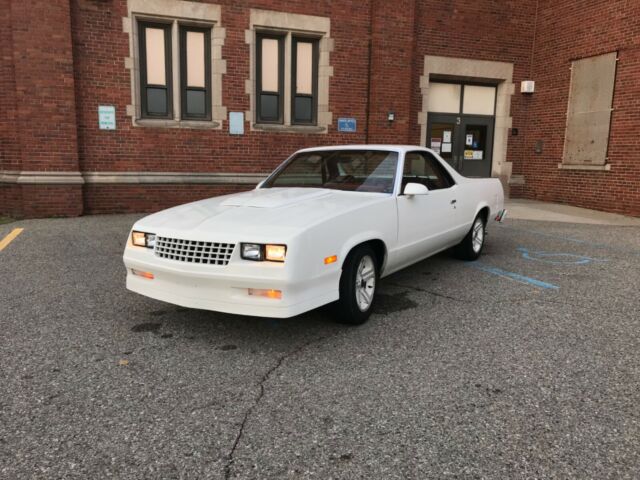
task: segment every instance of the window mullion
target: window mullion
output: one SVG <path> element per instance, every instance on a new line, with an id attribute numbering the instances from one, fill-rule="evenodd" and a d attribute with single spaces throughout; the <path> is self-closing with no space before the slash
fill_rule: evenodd
<path id="1" fill-rule="evenodd" d="M 181 71 L 180 66 L 181 59 L 179 31 L 179 25 L 177 20 L 173 20 L 171 27 L 171 36 L 172 54 L 171 58 L 172 66 L 172 78 L 174 87 L 172 93 L 173 116 L 174 120 L 179 121 L 181 117 L 181 107 L 180 100 L 182 88 L 180 75 Z"/>
<path id="2" fill-rule="evenodd" d="M 291 32 L 287 32 L 285 39 L 284 66 L 284 82 L 282 95 L 284 95 L 284 125 L 288 126 L 292 124 L 291 112 L 293 99 L 291 94 L 292 90 L 292 36 Z"/>

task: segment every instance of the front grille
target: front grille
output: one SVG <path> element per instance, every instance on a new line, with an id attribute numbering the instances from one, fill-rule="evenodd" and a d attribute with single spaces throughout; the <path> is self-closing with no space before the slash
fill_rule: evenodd
<path id="1" fill-rule="evenodd" d="M 157 237 L 154 251 L 156 256 L 162 258 L 184 262 L 224 266 L 228 264 L 236 244 L 187 240 L 162 237 Z"/>

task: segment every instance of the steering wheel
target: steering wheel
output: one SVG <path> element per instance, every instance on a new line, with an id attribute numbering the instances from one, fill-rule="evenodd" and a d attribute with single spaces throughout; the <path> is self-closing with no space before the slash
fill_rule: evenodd
<path id="1" fill-rule="evenodd" d="M 339 179 L 339 183 L 357 182 L 355 181 L 357 181 L 355 177 L 352 175 L 347 175 Z"/>

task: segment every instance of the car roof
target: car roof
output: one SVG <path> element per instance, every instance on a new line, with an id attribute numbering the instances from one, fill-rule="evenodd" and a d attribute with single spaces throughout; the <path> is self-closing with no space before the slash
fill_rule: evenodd
<path id="1" fill-rule="evenodd" d="M 335 150 L 377 150 L 401 152 L 420 150 L 429 150 L 426 148 L 421 146 L 411 145 L 378 144 L 377 144 L 352 144 L 348 145 L 337 145 L 317 147 L 307 148 L 298 150 L 298 152 L 328 151 Z"/>

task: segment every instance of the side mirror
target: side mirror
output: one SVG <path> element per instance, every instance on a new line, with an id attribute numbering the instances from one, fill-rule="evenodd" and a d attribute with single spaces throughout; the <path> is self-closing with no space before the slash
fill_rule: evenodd
<path id="1" fill-rule="evenodd" d="M 427 195 L 429 192 L 428 188 L 424 185 L 419 183 L 409 183 L 405 186 L 403 194 L 407 196 L 420 195 Z"/>

